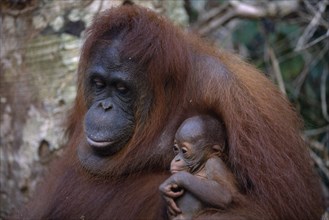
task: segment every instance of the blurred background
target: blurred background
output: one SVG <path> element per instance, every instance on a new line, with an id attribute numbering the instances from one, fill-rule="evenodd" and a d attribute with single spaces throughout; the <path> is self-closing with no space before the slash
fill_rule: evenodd
<path id="1" fill-rule="evenodd" d="M 3 219 L 28 200 L 47 170 L 49 163 L 61 155 L 65 139 L 63 125 L 76 94 L 76 72 L 80 49 L 83 43 L 85 30 L 90 24 L 94 16 L 102 10 L 122 4 L 124 0 L 0 0 L 0 7 L 0 128 L 0 219 Z M 285 93 L 303 119 L 305 127 L 301 134 L 307 143 L 313 164 L 321 178 L 324 196 L 329 210 L 329 109 L 329 0 L 261 0 L 257 1 L 247 0 L 131 0 L 136 4 L 143 5 L 165 16 L 189 32 L 197 34 L 219 49 L 232 51 L 256 66 Z"/>

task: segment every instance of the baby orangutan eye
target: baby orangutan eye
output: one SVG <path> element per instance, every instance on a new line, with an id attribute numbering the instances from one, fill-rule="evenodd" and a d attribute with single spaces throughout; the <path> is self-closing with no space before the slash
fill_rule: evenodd
<path id="1" fill-rule="evenodd" d="M 175 146 L 174 144 L 173 149 L 173 150 L 176 155 L 179 151 L 179 149 L 176 144 Z"/>

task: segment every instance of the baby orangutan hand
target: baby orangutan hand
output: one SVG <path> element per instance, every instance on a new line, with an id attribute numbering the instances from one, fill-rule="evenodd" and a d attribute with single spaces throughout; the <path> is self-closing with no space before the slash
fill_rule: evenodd
<path id="1" fill-rule="evenodd" d="M 171 216 L 176 216 L 181 213 L 181 211 L 174 200 L 174 199 L 179 197 L 184 194 L 184 189 L 179 187 L 177 184 L 171 181 L 171 178 L 170 178 L 165 181 L 165 182 L 161 184 L 159 188 L 160 190 L 163 194 L 163 196 L 168 206 L 168 211 Z"/>

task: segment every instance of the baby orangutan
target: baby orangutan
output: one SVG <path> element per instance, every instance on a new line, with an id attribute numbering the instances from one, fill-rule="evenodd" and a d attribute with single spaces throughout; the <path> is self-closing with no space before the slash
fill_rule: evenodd
<path id="1" fill-rule="evenodd" d="M 239 194 L 236 184 L 235 177 L 220 157 L 222 156 L 225 148 L 226 136 L 224 126 L 216 119 L 210 116 L 203 115 L 189 118 L 185 120 L 176 132 L 175 139 L 174 151 L 176 155 L 171 164 L 171 171 L 172 175 L 166 181 L 161 184 L 160 189 L 168 205 L 168 210 L 170 219 L 192 219 L 198 215 L 201 211 L 206 211 L 206 209 L 217 209 L 225 211 L 233 201 L 234 194 Z"/>

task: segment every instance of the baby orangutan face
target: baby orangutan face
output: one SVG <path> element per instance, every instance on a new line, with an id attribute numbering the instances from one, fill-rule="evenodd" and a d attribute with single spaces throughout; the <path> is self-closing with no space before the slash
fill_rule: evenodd
<path id="1" fill-rule="evenodd" d="M 190 173 L 194 173 L 200 169 L 203 164 L 209 159 L 212 154 L 224 150 L 221 148 L 225 147 L 214 143 L 209 136 L 209 132 L 205 123 L 205 122 L 198 117 L 194 117 L 187 120 L 181 125 L 177 131 L 175 137 L 174 148 L 175 157 L 171 163 L 171 173 L 175 173 L 181 171 L 185 171 Z"/>
<path id="2" fill-rule="evenodd" d="M 174 152 L 176 155 L 174 159 L 172 160 L 171 165 L 171 173 L 175 173 L 181 171 L 186 171 L 191 173 L 191 171 L 197 169 L 199 164 L 198 161 L 201 159 L 195 159 L 195 156 L 198 155 L 197 151 L 195 146 L 191 144 L 186 142 L 178 144 L 177 141 L 174 147 Z"/>

